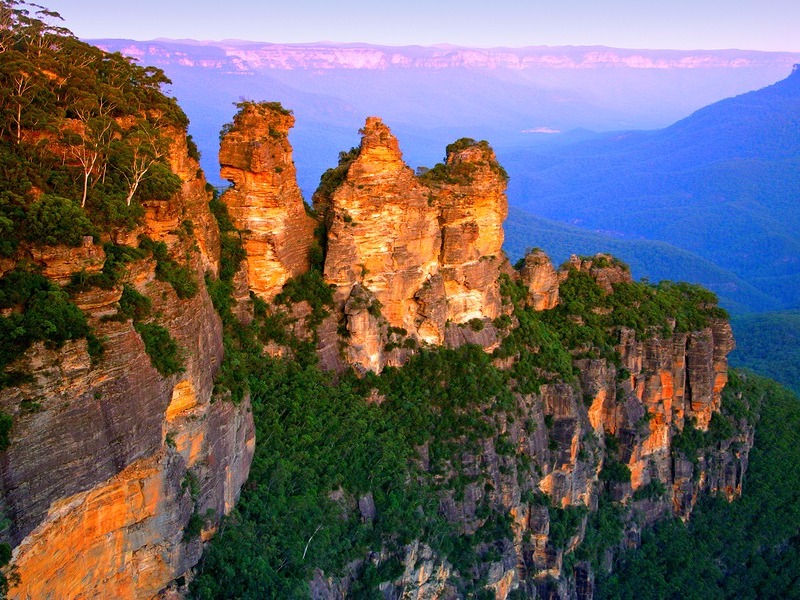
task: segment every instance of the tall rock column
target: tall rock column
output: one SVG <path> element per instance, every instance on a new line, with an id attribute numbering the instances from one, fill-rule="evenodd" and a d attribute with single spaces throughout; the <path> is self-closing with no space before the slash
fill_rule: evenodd
<path id="1" fill-rule="evenodd" d="M 235 226 L 242 231 L 244 248 L 247 255 L 246 269 L 250 289 L 258 296 L 268 301 L 281 291 L 284 283 L 290 278 L 306 272 L 309 267 L 308 251 L 313 241 L 314 221 L 305 211 L 302 195 L 296 181 L 296 171 L 288 138 L 289 129 L 294 125 L 294 116 L 276 103 L 244 103 L 222 138 L 219 158 L 222 176 L 234 185 L 223 194 L 222 200 L 226 203 Z"/>
<path id="2" fill-rule="evenodd" d="M 447 300 L 448 318 L 457 325 L 475 318 L 494 318 L 499 315 L 501 304 L 498 280 L 500 267 L 505 258 L 502 249 L 504 235 L 502 225 L 508 213 L 506 193 L 507 174 L 497 162 L 494 152 L 487 143 L 464 138 L 448 146 L 445 167 L 435 168 L 427 173 L 425 178 L 436 196 L 442 227 L 442 245 L 439 257 Z M 443 173 L 439 179 L 437 171 Z"/>
<path id="3" fill-rule="evenodd" d="M 369 117 L 365 125 L 359 154 L 349 167 L 343 182 L 333 193 L 326 218 L 329 224 L 325 279 L 336 286 L 335 294 L 339 303 L 344 303 L 355 292 L 357 296 L 347 306 L 350 323 L 349 360 L 372 370 L 380 370 L 384 364 L 380 349 L 383 345 L 366 342 L 375 339 L 376 331 L 362 331 L 355 323 L 372 323 L 372 329 L 380 326 L 379 321 L 356 317 L 360 311 L 371 309 L 375 315 L 379 311 L 388 326 L 412 332 L 417 330 L 418 320 L 424 320 L 416 295 L 438 272 L 438 257 L 441 240 L 437 209 L 425 187 L 418 182 L 412 171 L 404 162 L 396 139 L 385 124 L 375 117 Z M 443 318 L 442 323 L 430 328 L 430 343 L 440 343 L 444 324 Z"/>

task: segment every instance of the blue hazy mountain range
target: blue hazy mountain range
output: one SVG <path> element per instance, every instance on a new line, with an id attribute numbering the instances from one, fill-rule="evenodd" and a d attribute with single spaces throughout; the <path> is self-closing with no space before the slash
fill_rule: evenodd
<path id="1" fill-rule="evenodd" d="M 570 222 L 586 229 L 613 233 L 625 239 L 646 239 L 664 242 L 694 253 L 728 271 L 773 300 L 766 302 L 739 301 L 752 310 L 800 307 L 800 109 L 800 70 L 796 69 L 789 77 L 771 86 L 713 104 L 666 128 L 655 131 L 620 133 L 548 150 L 519 150 L 506 153 L 500 159 L 514 176 L 508 193 L 516 205 L 541 217 Z"/>
<path id="2" fill-rule="evenodd" d="M 291 134 L 300 185 L 308 200 L 324 170 L 336 164 L 338 152 L 357 144 L 365 116 L 378 114 L 393 128 L 410 166 L 431 165 L 441 159 L 446 144 L 464 136 L 490 140 L 511 177 L 508 197 L 513 207 L 506 225 L 506 249 L 513 258 L 534 245 L 549 251 L 557 264 L 573 253 L 609 251 L 630 263 L 636 277 L 684 279 L 706 285 L 720 295 L 723 305 L 737 312 L 796 308 L 800 282 L 797 198 L 800 191 L 799 74 L 765 88 L 790 73 L 799 54 L 734 51 L 664 51 L 579 47 L 476 50 L 446 46 L 393 48 L 355 44 L 284 45 L 240 42 L 94 40 L 100 47 L 134 56 L 164 69 L 173 82 L 172 90 L 193 123 L 190 128 L 203 154 L 203 166 L 211 182 L 220 183 L 216 158 L 219 128 L 235 113 L 234 102 L 242 99 L 277 100 L 294 111 L 298 122 Z"/>

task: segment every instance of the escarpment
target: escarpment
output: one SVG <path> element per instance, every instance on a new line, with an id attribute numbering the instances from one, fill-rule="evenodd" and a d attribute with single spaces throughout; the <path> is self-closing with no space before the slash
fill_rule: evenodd
<path id="1" fill-rule="evenodd" d="M 689 284 L 637 284 L 624 264 L 609 255 L 573 257 L 557 271 L 543 251 L 532 251 L 512 270 L 502 251 L 506 176 L 486 143 L 463 139 L 448 146 L 445 162 L 415 174 L 404 162 L 396 139 L 378 118 L 369 117 L 359 146 L 341 154 L 339 165 L 326 173 L 315 196 L 316 240 L 309 243 L 311 270 L 300 274 L 263 311 L 287 324 L 293 334 L 315 345 L 323 368 L 363 374 L 413 362 L 417 355 L 456 352 L 448 360 L 477 360 L 469 348 L 476 344 L 487 358 L 476 371 L 503 381 L 503 392 L 487 390 L 481 399 L 453 405 L 469 387 L 448 393 L 457 375 L 426 371 L 428 406 L 433 419 L 457 419 L 414 451 L 414 475 L 402 475 L 434 490 L 439 514 L 475 556 L 465 563 L 430 539 L 417 539 L 401 548 L 373 548 L 369 558 L 356 557 L 341 574 L 315 570 L 308 580 L 313 598 L 334 598 L 349 594 L 365 570 L 389 560 L 403 565 L 398 574 L 380 580 L 383 592 L 398 597 L 462 597 L 466 590 L 484 589 L 499 599 L 525 597 L 592 598 L 593 576 L 624 543 L 635 544 L 643 528 L 670 514 L 687 520 L 702 493 L 719 493 L 730 499 L 740 494 L 754 427 L 725 412 L 722 398 L 733 341 L 730 328 L 713 295 Z M 342 506 L 343 519 L 352 512 L 368 524 L 383 510 L 371 494 L 350 497 L 346 488 L 329 492 Z M 366 378 L 373 386 L 364 401 L 380 404 L 401 401 L 375 379 Z M 318 304 L 296 286 L 313 280 L 330 291 L 330 299 Z M 273 337 L 285 357 L 299 348 Z M 276 227 L 283 228 L 292 206 L 285 206 Z M 471 429 L 460 429 L 459 418 L 469 421 Z M 429 518 L 418 506 L 419 521 Z"/>
<path id="2" fill-rule="evenodd" d="M 167 162 L 180 184 L 175 194 L 164 200 L 141 199 L 143 214 L 139 226 L 112 230 L 104 246 L 85 238 L 82 247 L 22 245 L 18 253 L 27 254 L 44 275 L 67 286 L 75 304 L 84 314 L 95 341 L 80 338 L 58 345 L 37 341 L 7 368 L 26 375 L 23 383 L 2 389 L 0 408 L 14 419 L 9 445 L 3 454 L 0 505 L 10 524 L 2 536 L 13 548 L 13 565 L 20 582 L 8 593 L 10 598 L 155 597 L 199 561 L 203 542 L 212 534 L 221 518 L 233 508 L 248 472 L 254 445 L 253 423 L 248 403 L 214 402 L 214 377 L 223 355 L 221 324 L 202 282 L 206 272 L 216 273 L 219 263 L 219 233 L 208 207 L 208 192 L 197 162 L 188 155 L 185 133 L 172 130 Z M 167 339 L 174 343 L 176 364 L 165 366 L 156 359 L 171 349 Z M 13 261 L 8 262 L 3 279 L 13 276 Z"/>
<path id="3" fill-rule="evenodd" d="M 244 102 L 221 138 L 221 173 L 233 185 L 219 198 L 206 184 L 180 108 L 158 91 L 165 75 L 95 49 L 13 8 L 6 16 L 13 25 L 7 72 L 37 80 L 30 94 L 37 113 L 0 126 L 0 234 L 0 590 L 9 581 L 11 598 L 157 598 L 192 593 L 202 597 L 345 597 L 380 592 L 386 598 L 591 598 L 595 573 L 611 568 L 614 553 L 637 542 L 644 527 L 669 514 L 688 519 L 702 493 L 740 495 L 754 428 L 746 399 L 725 388 L 732 332 L 712 293 L 687 284 L 633 282 L 626 265 L 609 256 L 575 257 L 556 271 L 542 252 L 531 252 L 515 270 L 502 254 L 506 175 L 487 142 L 462 138 L 447 147 L 444 163 L 414 172 L 404 163 L 397 139 L 378 118 L 367 118 L 361 143 L 324 174 L 310 209 L 297 188 L 288 132 L 295 118 L 277 102 Z M 220 526 L 237 501 L 242 509 Z M 126 93 L 108 95 L 123 80 Z M 33 44 L 46 35 L 58 44 Z"/>

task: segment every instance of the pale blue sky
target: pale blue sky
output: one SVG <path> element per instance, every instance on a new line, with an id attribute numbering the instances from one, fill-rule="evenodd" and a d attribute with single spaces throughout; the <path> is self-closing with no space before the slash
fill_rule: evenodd
<path id="1" fill-rule="evenodd" d="M 36 0 L 65 17 L 65 25 L 81 38 L 117 37 L 143 40 L 161 37 L 217 40 L 231 38 L 276 42 L 311 42 L 315 41 L 360 42 L 393 45 L 447 43 L 478 47 L 545 45 L 602 45 L 630 48 L 709 49 L 735 48 L 742 49 L 800 51 L 800 0 L 393 0 L 386 2 L 371 0 L 138 0 L 119 2 L 111 0 Z"/>

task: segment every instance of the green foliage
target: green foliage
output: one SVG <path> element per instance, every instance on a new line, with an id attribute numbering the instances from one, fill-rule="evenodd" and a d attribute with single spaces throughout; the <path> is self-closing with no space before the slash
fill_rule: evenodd
<path id="1" fill-rule="evenodd" d="M 333 194 L 345 180 L 351 164 L 359 157 L 361 146 L 356 146 L 347 151 L 343 151 L 339 153 L 337 166 L 326 170 L 322 175 L 317 189 L 312 196 L 314 211 L 320 216 L 324 229 L 316 238 L 323 243 L 327 236 L 322 235 L 330 226 L 333 216 L 330 212 L 331 202 Z"/>
<path id="2" fill-rule="evenodd" d="M 472 318 L 468 323 L 469 328 L 473 331 L 478 332 L 482 331 L 485 325 L 483 319 L 479 318 Z"/>
<path id="3" fill-rule="evenodd" d="M 193 512 L 184 529 L 183 541 L 186 542 L 190 541 L 198 537 L 202 531 L 204 524 L 204 520 L 197 512 Z"/>
<path id="4" fill-rule="evenodd" d="M 329 308 L 333 307 L 333 291 L 331 286 L 325 282 L 321 272 L 313 269 L 297 277 L 289 279 L 284 285 L 283 291 L 274 298 L 275 305 L 285 305 L 292 303 L 307 302 L 311 308 L 311 314 L 309 320 L 309 325 L 312 329 L 316 328 L 329 313 Z"/>
<path id="5" fill-rule="evenodd" d="M 140 248 L 150 252 L 157 263 L 155 273 L 158 280 L 167 282 L 172 286 L 179 298 L 185 299 L 194 297 L 199 290 L 196 276 L 189 266 L 181 265 L 169 256 L 168 248 L 164 242 L 155 242 L 149 238 L 143 236 L 140 240 Z"/>
<path id="6" fill-rule="evenodd" d="M 151 364 L 162 376 L 167 377 L 171 375 L 184 372 L 185 368 L 183 362 L 182 350 L 166 328 L 154 323 L 147 323 L 135 322 L 134 327 L 141 337 L 144 343 L 146 352 L 150 358 Z"/>
<path id="7" fill-rule="evenodd" d="M 472 181 L 475 170 L 482 165 L 486 165 L 500 177 L 502 181 L 506 182 L 510 179 L 505 169 L 498 163 L 490 146 L 486 140 L 478 141 L 471 138 L 462 138 L 446 146 L 445 163 L 437 163 L 434 167 L 420 171 L 419 176 L 421 182 L 430 185 L 444 184 L 455 185 L 469 185 Z M 472 147 L 480 149 L 483 157 L 483 161 L 473 162 L 448 162 L 449 157 Z"/>
<path id="8" fill-rule="evenodd" d="M 738 347 L 729 355 L 730 365 L 737 367 L 744 367 L 780 382 L 800 395 L 800 310 L 734 316 L 731 322 Z"/>
<path id="9" fill-rule="evenodd" d="M 10 415 L 0 410 L 0 453 L 6 450 L 10 444 L 10 436 L 13 425 L 13 419 Z M 0 563 L 5 564 L 1 559 Z"/>
<path id="10" fill-rule="evenodd" d="M 549 507 L 549 513 L 550 521 L 548 542 L 555 548 L 564 548 L 569 540 L 576 535 L 581 524 L 588 511 L 585 506 L 579 505 L 577 506 L 569 506 L 565 508 L 557 507 Z"/>
<path id="11" fill-rule="evenodd" d="M 631 472 L 629 467 L 625 464 L 617 460 L 612 456 L 607 456 L 604 466 L 599 475 L 599 479 L 604 482 L 613 483 L 625 483 L 631 481 Z"/>
<path id="12" fill-rule="evenodd" d="M 596 511 L 590 512 L 587 520 L 584 540 L 576 550 L 575 555 L 575 560 L 587 560 L 592 563 L 596 573 L 602 570 L 601 566 L 607 551 L 616 546 L 622 541 L 624 528 L 623 520 L 624 508 L 620 503 L 613 502 L 609 494 L 605 493 L 600 495 Z"/>
<path id="13" fill-rule="evenodd" d="M 217 221 L 220 230 L 221 244 L 221 253 L 219 279 L 224 282 L 231 282 L 239 268 L 240 263 L 247 258 L 243 246 L 240 234 L 233 224 L 226 204 L 217 198 L 210 200 L 209 206 Z"/>
<path id="14" fill-rule="evenodd" d="M 706 437 L 705 433 L 696 427 L 694 419 L 686 419 L 683 429 L 672 438 L 672 448 L 673 452 L 680 452 L 692 462 L 696 462 L 698 457 L 699 450 L 707 446 Z"/>
<path id="15" fill-rule="evenodd" d="M 180 191 L 182 184 L 181 179 L 171 171 L 168 165 L 156 162 L 150 168 L 147 174 L 136 191 L 136 197 L 147 200 L 170 200 L 174 195 Z"/>
<path id="16" fill-rule="evenodd" d="M 120 313 L 126 318 L 138 322 L 145 320 L 150 316 L 152 308 L 152 303 L 150 299 L 140 293 L 133 287 L 125 283 L 119 303 L 120 307 Z"/>
<path id="17" fill-rule="evenodd" d="M 250 478 L 238 506 L 204 556 L 203 570 L 192 585 L 192 593 L 199 598 L 279 596 L 296 597 L 307 595 L 307 582 L 314 567 L 336 574 L 350 561 L 383 546 L 393 550 L 415 539 L 425 539 L 457 565 L 473 564 L 476 545 L 510 537 L 510 517 L 484 507 L 486 523 L 473 537 L 459 534 L 456 524 L 447 523 L 438 512 L 438 488 L 450 485 L 442 476 L 459 448 L 472 448 L 479 438 L 496 436 L 495 412 L 516 410 L 514 400 L 507 387 L 507 376 L 492 366 L 490 357 L 478 347 L 467 346 L 454 350 L 423 351 L 401 369 L 388 369 L 384 374 L 360 379 L 345 375 L 336 383 L 312 364 L 261 359 L 249 379 L 258 444 Z M 362 524 L 359 514 L 348 509 L 348 501 L 331 500 L 331 492 L 341 489 L 346 497 L 372 492 L 378 514 L 373 522 Z M 396 565 L 387 571 L 367 572 L 356 588 L 365 593 L 397 571 Z M 414 447 L 428 441 L 430 474 L 419 470 Z M 373 387 L 387 399 L 380 405 L 366 403 L 365 397 Z"/>
<path id="18" fill-rule="evenodd" d="M 89 333 L 89 328 L 85 317 L 79 308 L 70 301 L 68 294 L 39 274 L 18 269 L 5 274 L 0 280 L 0 308 L 15 308 L 16 310 L 7 316 L 0 316 L 0 339 L 4 340 L 0 348 L 0 387 L 12 383 L 13 375 L 3 372 L 8 364 L 21 356 L 30 345 L 37 341 L 44 341 L 54 346 L 59 346 L 68 340 L 86 337 Z"/>
<path id="19" fill-rule="evenodd" d="M 280 102 L 272 101 L 262 101 L 242 100 L 238 102 L 233 102 L 238 111 L 234 116 L 233 121 L 225 124 L 222 127 L 219 136 L 220 141 L 227 135 L 233 131 L 238 131 L 241 126 L 241 119 L 245 112 L 253 110 L 261 114 L 277 113 L 278 114 L 288 116 L 293 114 L 292 110 L 285 109 Z M 271 127 L 269 132 L 272 137 L 280 136 L 279 132 L 278 132 Z"/>
<path id="20" fill-rule="evenodd" d="M 43 195 L 40 199 L 29 206 L 27 217 L 28 240 L 35 242 L 50 245 L 63 244 L 73 246 L 80 246 L 83 242 L 83 237 L 92 234 L 93 226 L 86 214 L 79 206 L 70 200 L 52 195 Z"/>
<path id="21" fill-rule="evenodd" d="M 644 500 L 658 501 L 666 494 L 666 487 L 660 479 L 654 478 L 647 485 L 643 486 L 636 491 L 633 496 L 633 501 Z"/>
<path id="22" fill-rule="evenodd" d="M 49 24 L 59 16 L 35 5 L 10 0 L 2 3 L 2 60 L 0 64 L 0 191 L 0 254 L 11 257 L 22 239 L 38 243 L 80 245 L 82 236 L 135 226 L 144 213 L 137 199 L 167 199 L 180 187 L 180 181 L 168 168 L 167 149 L 176 129 L 184 130 L 189 122 L 174 100 L 163 95 L 160 88 L 169 81 L 160 69 L 139 66 L 119 53 L 110 54 L 76 39 L 67 29 Z"/>

